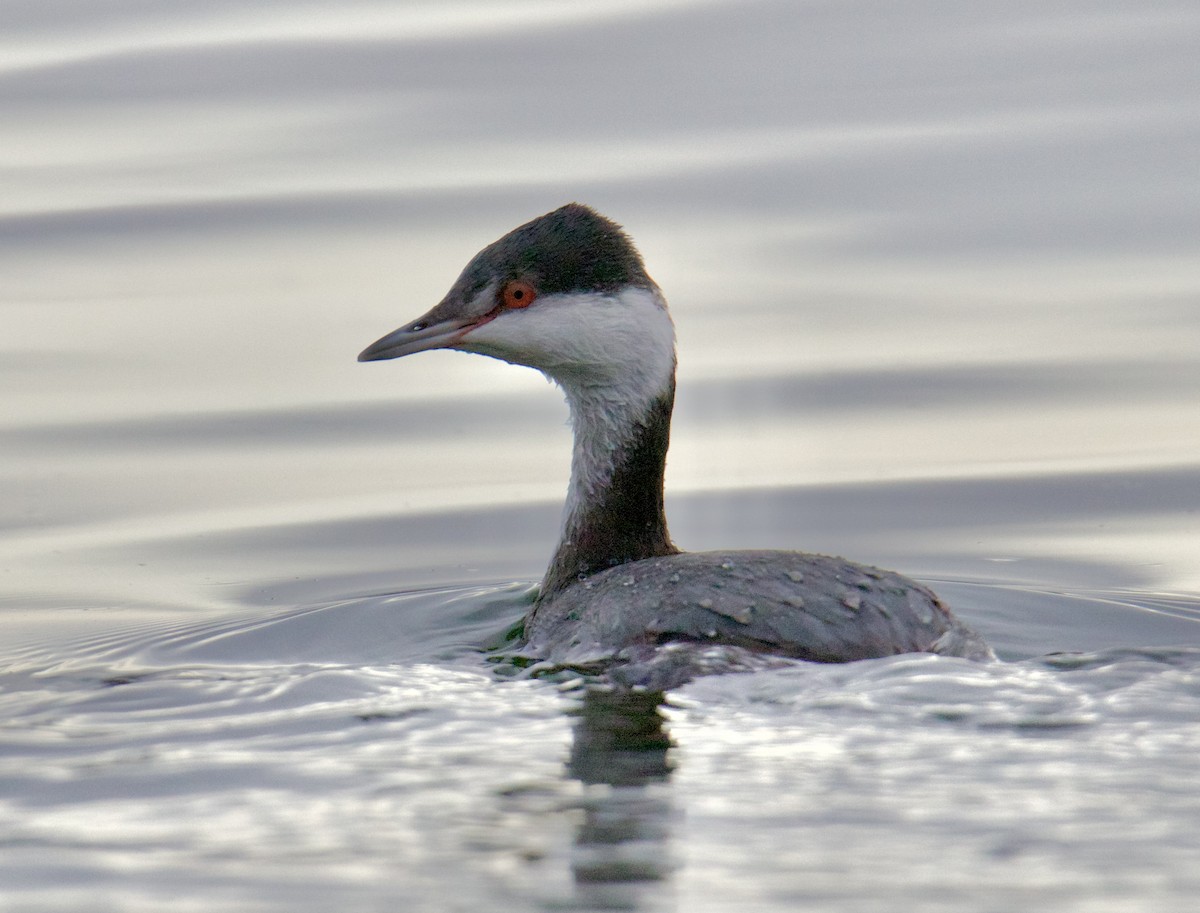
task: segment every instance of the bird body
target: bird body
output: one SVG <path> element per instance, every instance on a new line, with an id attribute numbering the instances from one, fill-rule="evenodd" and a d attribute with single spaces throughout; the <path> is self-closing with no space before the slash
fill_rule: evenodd
<path id="1" fill-rule="evenodd" d="M 758 667 L 783 658 L 837 662 L 926 650 L 983 659 L 992 651 L 926 588 L 899 575 L 836 558 L 793 551 L 679 552 L 668 533 L 663 504 L 663 483 L 675 386 L 674 328 L 662 293 L 646 272 L 636 248 L 618 226 L 583 205 L 569 204 L 513 230 L 475 255 L 444 299 L 425 315 L 378 340 L 358 357 L 363 361 L 393 358 L 440 347 L 472 352 L 539 369 L 562 388 L 569 406 L 575 438 L 561 538 L 525 627 L 523 652 L 556 665 L 609 668 L 635 683 L 671 686 L 700 673 Z"/>

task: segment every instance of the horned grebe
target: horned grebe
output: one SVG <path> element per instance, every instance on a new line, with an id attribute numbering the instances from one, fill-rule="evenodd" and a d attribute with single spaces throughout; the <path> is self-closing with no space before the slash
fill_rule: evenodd
<path id="1" fill-rule="evenodd" d="M 523 655 L 558 666 L 604 668 L 619 679 L 656 688 L 673 686 L 699 674 L 757 668 L 793 659 L 840 662 L 911 652 L 930 652 L 981 659 L 994 656 L 982 639 L 954 616 L 929 589 L 898 574 L 833 557 L 789 551 L 681 552 L 670 539 L 664 514 L 663 480 L 675 386 L 675 331 L 661 291 L 645 270 L 640 254 L 619 226 L 581 204 L 569 204 L 520 226 L 476 254 L 440 303 L 425 315 L 378 340 L 359 355 L 359 361 L 390 359 L 441 347 L 471 352 L 538 369 L 563 389 L 575 432 L 571 472 L 560 541 L 524 626 Z"/>

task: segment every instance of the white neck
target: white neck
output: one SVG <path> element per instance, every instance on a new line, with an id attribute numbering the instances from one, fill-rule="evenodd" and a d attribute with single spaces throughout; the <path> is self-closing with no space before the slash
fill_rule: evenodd
<path id="1" fill-rule="evenodd" d="M 615 297 L 578 305 L 589 317 L 577 329 L 581 343 L 590 343 L 591 356 L 544 372 L 562 388 L 569 407 L 574 435 L 570 482 L 563 517 L 563 536 L 569 533 L 572 520 L 581 518 L 611 482 L 615 466 L 644 425 L 654 403 L 673 390 L 675 366 L 674 329 L 660 293 L 634 287 Z"/>
<path id="2" fill-rule="evenodd" d="M 538 369 L 563 389 L 570 409 L 574 431 L 572 471 L 565 515 L 567 519 L 591 501 L 611 481 L 614 465 L 656 400 L 673 387 L 675 366 L 674 329 L 664 300 L 658 289 L 630 286 L 613 295 L 599 292 L 542 296 L 529 310 L 505 315 L 476 329 L 460 348 Z"/>
<path id="3" fill-rule="evenodd" d="M 564 300 L 539 299 L 539 312 L 522 325 L 521 362 L 540 369 L 563 389 L 571 414 L 574 436 L 571 477 L 563 515 L 562 536 L 543 585 L 543 595 L 554 593 L 578 578 L 612 565 L 675 551 L 669 540 L 662 508 L 663 475 L 674 391 L 674 328 L 658 289 L 630 287 L 615 295 L 562 296 Z"/>

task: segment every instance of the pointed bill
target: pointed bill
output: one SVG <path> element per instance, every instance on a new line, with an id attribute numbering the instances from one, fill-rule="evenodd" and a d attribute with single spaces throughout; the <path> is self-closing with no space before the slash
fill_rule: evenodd
<path id="1" fill-rule="evenodd" d="M 455 347 L 467 332 L 482 323 L 479 318 L 467 319 L 454 319 L 432 322 L 427 317 L 423 317 L 388 334 L 371 344 L 358 355 L 358 362 L 392 359 L 428 350 Z"/>

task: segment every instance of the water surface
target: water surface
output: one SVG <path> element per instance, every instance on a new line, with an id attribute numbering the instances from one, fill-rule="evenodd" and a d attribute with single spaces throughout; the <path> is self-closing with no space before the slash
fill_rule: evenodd
<path id="1" fill-rule="evenodd" d="M 17 910 L 636 909 L 1190 910 L 1194 902 L 1200 659 L 1200 189 L 1193 164 L 1200 133 L 1200 15 L 1191 3 L 1011 3 L 993 10 L 943 3 L 524 3 L 176 4 L 7 2 L 0 16 L 0 533 L 0 908 Z M 610 703 L 560 683 L 504 677 L 477 650 L 519 618 L 554 543 L 570 438 L 559 395 L 535 373 L 448 352 L 377 366 L 353 362 L 362 346 L 434 304 L 477 248 L 519 223 L 576 198 L 627 226 L 671 303 L 680 339 L 679 393 L 668 474 L 671 532 L 684 547 L 801 547 L 897 568 L 926 580 L 994 643 L 1005 662 L 988 667 L 924 656 L 707 679 L 654 702 Z"/>

